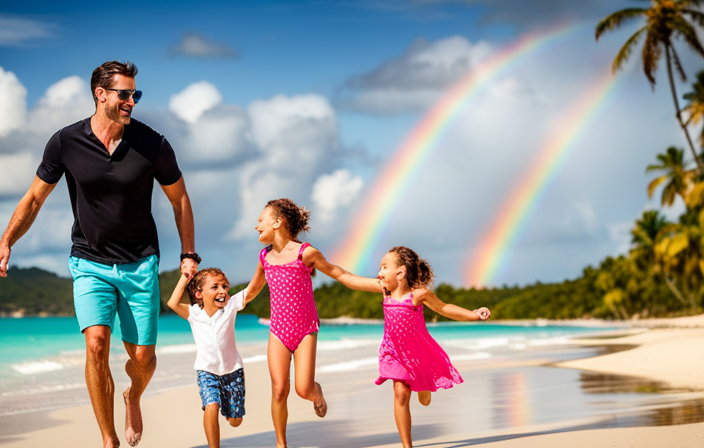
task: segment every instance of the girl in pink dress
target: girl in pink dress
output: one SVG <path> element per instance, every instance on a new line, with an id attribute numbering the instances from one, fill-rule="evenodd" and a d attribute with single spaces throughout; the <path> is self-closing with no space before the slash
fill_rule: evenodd
<path id="1" fill-rule="evenodd" d="M 356 276 L 328 262 L 322 253 L 307 243 L 301 243 L 297 238 L 300 232 L 308 231 L 309 211 L 286 198 L 269 201 L 259 217 L 256 229 L 259 233 L 259 241 L 266 246 L 260 253 L 257 269 L 247 288 L 246 302 L 252 300 L 261 290 L 266 282 L 269 286 L 271 305 L 270 331 L 267 354 L 272 387 L 272 417 L 277 439 L 277 448 L 287 448 L 286 430 L 288 413 L 287 402 L 290 386 L 290 365 L 293 357 L 295 391 L 302 398 L 313 402 L 315 412 L 320 418 L 327 414 L 327 405 L 320 385 L 315 380 L 315 364 L 319 323 L 313 295 L 311 276 L 316 269 L 351 288 L 373 291 L 381 291 L 379 281 Z"/>
<path id="2" fill-rule="evenodd" d="M 382 259 L 378 276 L 384 296 L 383 304 L 385 321 L 384 334 L 379 353 L 379 379 L 375 382 L 380 385 L 387 380 L 393 380 L 394 396 L 394 413 L 403 448 L 412 448 L 410 404 L 411 391 L 417 391 L 419 400 L 426 407 L 430 402 L 430 392 L 443 388 L 447 389 L 463 381 L 460 375 L 450 362 L 449 357 L 427 331 L 423 315 L 423 305 L 453 320 L 464 321 L 487 320 L 490 316 L 490 310 L 484 307 L 471 311 L 453 304 L 446 304 L 426 288 L 432 281 L 434 276 L 429 264 L 409 248 L 399 246 L 391 249 Z"/>

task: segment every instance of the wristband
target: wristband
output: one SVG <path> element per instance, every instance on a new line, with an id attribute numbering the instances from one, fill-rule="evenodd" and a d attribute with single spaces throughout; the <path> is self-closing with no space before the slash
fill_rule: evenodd
<path id="1" fill-rule="evenodd" d="M 196 253 L 182 253 L 180 256 L 180 260 L 182 261 L 185 259 L 191 259 L 197 263 L 198 264 L 200 264 L 202 260 L 200 256 Z"/>

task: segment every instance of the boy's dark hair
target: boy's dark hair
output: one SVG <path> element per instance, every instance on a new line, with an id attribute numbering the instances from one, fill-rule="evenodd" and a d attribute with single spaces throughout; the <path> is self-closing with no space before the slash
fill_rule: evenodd
<path id="1" fill-rule="evenodd" d="M 202 290 L 205 280 L 210 276 L 223 277 L 229 284 L 229 281 L 223 271 L 217 268 L 211 268 L 205 268 L 197 272 L 189 282 L 186 289 L 188 293 L 191 305 L 197 303 L 201 308 L 203 307 L 202 300 L 196 299 L 196 291 Z"/>
<path id="2" fill-rule="evenodd" d="M 114 80 L 114 76 L 118 74 L 128 77 L 135 78 L 138 72 L 137 66 L 127 60 L 127 62 L 117 61 L 109 61 L 104 63 L 93 71 L 91 78 L 91 91 L 94 101 L 97 106 L 97 98 L 95 94 L 95 88 L 100 87 L 107 89 L 112 87 Z"/>
<path id="3" fill-rule="evenodd" d="M 425 260 L 420 258 L 416 252 L 409 248 L 402 246 L 397 246 L 388 251 L 397 255 L 397 263 L 406 267 L 406 278 L 409 285 L 412 289 L 425 287 L 433 283 L 434 275 L 429 263 Z"/>
<path id="4" fill-rule="evenodd" d="M 306 232 L 310 230 L 308 223 L 310 216 L 310 212 L 304 207 L 300 207 L 291 200 L 287 198 L 280 198 L 282 199 L 270 200 L 266 205 L 266 207 L 271 207 L 274 212 L 276 217 L 283 217 L 287 227 L 293 239 L 297 239 L 298 234 L 301 232 Z"/>

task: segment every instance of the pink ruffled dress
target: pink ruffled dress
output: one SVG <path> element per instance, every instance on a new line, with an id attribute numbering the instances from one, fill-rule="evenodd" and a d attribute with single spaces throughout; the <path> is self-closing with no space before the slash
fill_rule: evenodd
<path id="1" fill-rule="evenodd" d="M 457 370 L 453 367 L 447 354 L 428 332 L 423 315 L 423 304 L 413 305 L 413 294 L 408 298 L 399 302 L 388 296 L 384 297 L 383 303 L 385 324 L 383 339 L 379 351 L 379 377 L 375 384 L 381 384 L 389 379 L 404 381 L 412 391 L 436 391 L 440 388 L 448 389 L 464 381 Z"/>

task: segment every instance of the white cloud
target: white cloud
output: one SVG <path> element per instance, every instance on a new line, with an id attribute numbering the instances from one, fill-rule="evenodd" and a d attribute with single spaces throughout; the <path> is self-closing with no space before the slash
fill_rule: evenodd
<path id="1" fill-rule="evenodd" d="M 188 123 L 192 124 L 196 122 L 207 110 L 211 109 L 222 102 L 222 96 L 216 87 L 207 81 L 202 81 L 191 84 L 182 91 L 172 96 L 169 102 L 169 110 L 177 116 Z"/>
<path id="2" fill-rule="evenodd" d="M 0 17 L 0 46 L 16 46 L 24 44 L 29 41 L 48 38 L 52 37 L 55 25 L 31 19 L 15 16 L 4 15 Z"/>
<path id="3" fill-rule="evenodd" d="M 0 67 L 0 96 L 8 101 L 0 101 L 0 127 L 5 126 L 5 132 L 0 132 L 0 196 L 13 197 L 21 195 L 29 185 L 39 163 L 43 149 L 49 137 L 59 129 L 89 115 L 95 109 L 86 84 L 82 79 L 74 76 L 63 79 L 49 87 L 33 109 L 26 111 L 25 89 L 12 73 L 3 71 Z M 9 123 L 15 123 L 8 128 Z"/>
<path id="4" fill-rule="evenodd" d="M 239 191 L 242 214 L 235 224 L 230 235 L 234 240 L 249 236 L 257 217 L 268 200 L 286 196 L 296 201 L 307 200 L 310 194 L 311 185 L 317 173 L 329 162 L 331 154 L 339 145 L 335 113 L 326 99 L 313 94 L 288 97 L 280 95 L 265 101 L 255 101 L 248 108 L 251 124 L 250 134 L 252 142 L 259 151 L 259 157 L 243 167 L 240 179 Z"/>
<path id="5" fill-rule="evenodd" d="M 188 127 L 188 133 L 183 142 L 182 151 L 183 156 L 182 161 L 192 165 L 209 165 L 233 162 L 237 156 L 241 156 L 247 149 L 249 145 L 246 135 L 249 124 L 248 118 L 242 110 L 236 107 L 221 105 L 207 111 L 195 122 Z"/>
<path id="6" fill-rule="evenodd" d="M 24 124 L 26 117 L 26 98 L 27 92 L 25 88 L 17 78 L 14 73 L 4 70 L 0 66 L 0 98 L 3 98 L 0 102 L 0 137 L 4 137 L 11 131 L 19 128 Z M 2 25 L 0 23 L 0 30 Z"/>
<path id="7" fill-rule="evenodd" d="M 219 43 L 213 42 L 203 35 L 194 31 L 189 31 L 184 33 L 182 40 L 180 43 L 171 47 L 170 53 L 196 58 L 236 58 L 239 52 L 233 47 L 226 43 Z"/>
<path id="8" fill-rule="evenodd" d="M 473 44 L 463 37 L 455 36 L 432 42 L 422 39 L 415 40 L 402 56 L 388 60 L 370 72 L 350 78 L 341 91 L 338 101 L 340 107 L 377 113 L 393 113 L 425 109 L 435 101 L 443 91 L 466 75 L 482 60 L 492 53 L 492 46 L 484 41 Z"/>
<path id="9" fill-rule="evenodd" d="M 323 175 L 318 178 L 313 185 L 312 198 L 322 223 L 327 223 L 333 220 L 338 209 L 346 207 L 355 201 L 359 196 L 364 185 L 364 181 L 361 177 L 353 175 L 349 170 L 343 169 L 339 169 L 329 174 Z"/>
<path id="10" fill-rule="evenodd" d="M 55 83 L 48 88 L 36 107 L 29 112 L 27 127 L 27 131 L 47 137 L 64 127 L 89 116 L 94 112 L 95 108 L 88 84 L 81 78 L 77 76 L 70 76 Z"/>
<path id="11" fill-rule="evenodd" d="M 24 152 L 25 153 L 7 154 L 0 154 L 0 197 L 5 196 L 18 196 L 24 193 L 27 189 L 37 167 L 38 163 L 38 159 L 30 153 Z"/>

